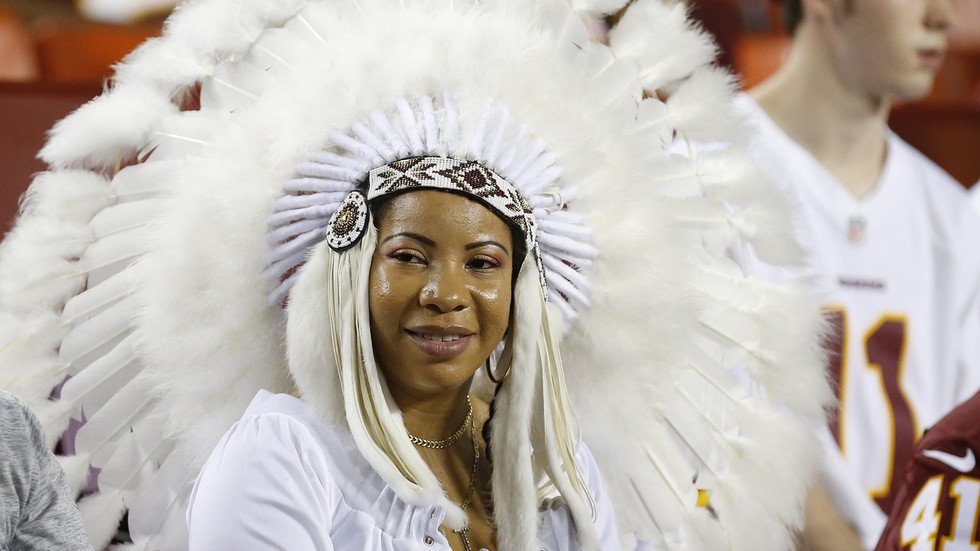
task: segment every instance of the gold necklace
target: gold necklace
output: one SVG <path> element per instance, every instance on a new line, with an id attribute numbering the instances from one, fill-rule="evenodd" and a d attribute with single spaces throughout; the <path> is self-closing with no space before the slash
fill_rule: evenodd
<path id="1" fill-rule="evenodd" d="M 471 476 L 468 488 L 460 507 L 465 516 L 474 494 L 480 455 L 475 436 L 475 427 L 471 416 L 468 415 L 474 459 L 471 471 Z M 469 524 L 460 530 L 453 530 L 453 532 L 459 535 L 463 542 L 465 551 L 472 551 L 472 547 L 470 543 L 468 535 L 469 531 Z"/>
<path id="2" fill-rule="evenodd" d="M 467 396 L 468 411 L 464 419 L 458 429 L 447 438 L 440 440 L 430 440 L 418 437 L 409 433 L 410 440 L 414 445 L 431 449 L 445 449 L 450 447 L 456 443 L 465 431 L 468 425 L 472 426 L 472 420 L 473 408 L 469 396 Z"/>

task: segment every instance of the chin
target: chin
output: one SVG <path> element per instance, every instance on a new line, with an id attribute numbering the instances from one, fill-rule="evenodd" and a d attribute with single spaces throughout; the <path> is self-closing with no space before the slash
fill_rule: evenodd
<path id="1" fill-rule="evenodd" d="M 427 394 L 439 394 L 457 389 L 469 382 L 478 368 L 466 367 L 457 362 L 430 362 L 424 361 L 416 364 L 414 368 L 409 368 L 413 376 L 409 377 L 402 375 L 399 382 L 402 386 L 406 386 Z"/>
<path id="2" fill-rule="evenodd" d="M 890 95 L 899 101 L 908 102 L 917 101 L 926 97 L 931 91 L 933 87 L 935 78 L 935 74 L 930 72 L 909 78 L 895 85 Z"/>

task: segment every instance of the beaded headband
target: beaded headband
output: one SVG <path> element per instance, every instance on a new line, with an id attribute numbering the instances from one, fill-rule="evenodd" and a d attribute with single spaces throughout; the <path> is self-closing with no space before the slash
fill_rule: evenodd
<path id="1" fill-rule="evenodd" d="M 337 252 L 345 251 L 355 245 L 364 233 L 369 219 L 367 204 L 388 195 L 411 190 L 430 189 L 458 192 L 474 198 L 492 209 L 519 229 L 524 236 L 529 250 L 536 246 L 536 224 L 532 210 L 526 200 L 509 182 L 478 162 L 440 157 L 425 156 L 401 159 L 374 169 L 369 172 L 366 195 L 360 190 L 351 192 L 331 218 L 327 226 L 326 235 L 329 246 Z"/>
<path id="2" fill-rule="evenodd" d="M 366 194 L 360 189 L 350 192 L 330 219 L 326 229 L 326 241 L 333 250 L 339 253 L 349 249 L 358 243 L 365 233 L 370 220 L 369 202 L 401 192 L 429 189 L 459 193 L 477 200 L 495 212 L 520 230 L 525 239 L 527 250 L 533 252 L 538 269 L 542 288 L 547 289 L 545 275 L 537 245 L 537 226 L 532 208 L 520 192 L 506 180 L 477 161 L 431 156 L 421 156 L 400 159 L 369 171 Z"/>

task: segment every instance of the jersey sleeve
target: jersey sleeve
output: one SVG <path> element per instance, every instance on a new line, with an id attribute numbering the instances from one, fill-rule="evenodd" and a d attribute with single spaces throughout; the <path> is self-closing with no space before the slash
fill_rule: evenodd
<path id="1" fill-rule="evenodd" d="M 316 442 L 306 426 L 284 414 L 266 413 L 242 419 L 223 437 L 205 465 L 195 485 L 187 514 L 190 551 L 250 550 L 332 551 L 334 547 L 329 537 L 331 522 L 340 500 L 340 492 L 319 461 Z"/>
<path id="2" fill-rule="evenodd" d="M 980 447 L 980 394 L 979 392 L 928 431 L 918 446 L 904 474 L 903 486 L 899 491 L 894 508 L 875 551 L 931 551 L 959 549 L 975 549 L 977 544 L 975 535 L 980 514 L 980 468 L 977 464 L 976 454 Z"/>

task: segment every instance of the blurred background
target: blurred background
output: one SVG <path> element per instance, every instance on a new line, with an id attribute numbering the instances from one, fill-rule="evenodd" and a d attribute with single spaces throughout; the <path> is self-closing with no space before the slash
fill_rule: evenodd
<path id="1" fill-rule="evenodd" d="M 8 229 L 17 208 L 17 200 L 29 184 L 32 174 L 45 168 L 36 156 L 51 125 L 86 101 L 100 93 L 114 65 L 141 42 L 160 33 L 163 20 L 177 2 L 173 0 L 0 0 L 0 207 L 0 235 Z M 952 0 L 957 14 L 951 34 L 951 49 L 931 95 L 919 103 L 898 106 L 892 114 L 891 127 L 967 187 L 980 180 L 980 0 Z M 779 64 L 789 40 L 780 27 L 779 7 L 769 0 L 690 0 L 694 15 L 717 39 L 722 49 L 718 62 L 733 69 L 746 89 L 766 78 Z"/>

